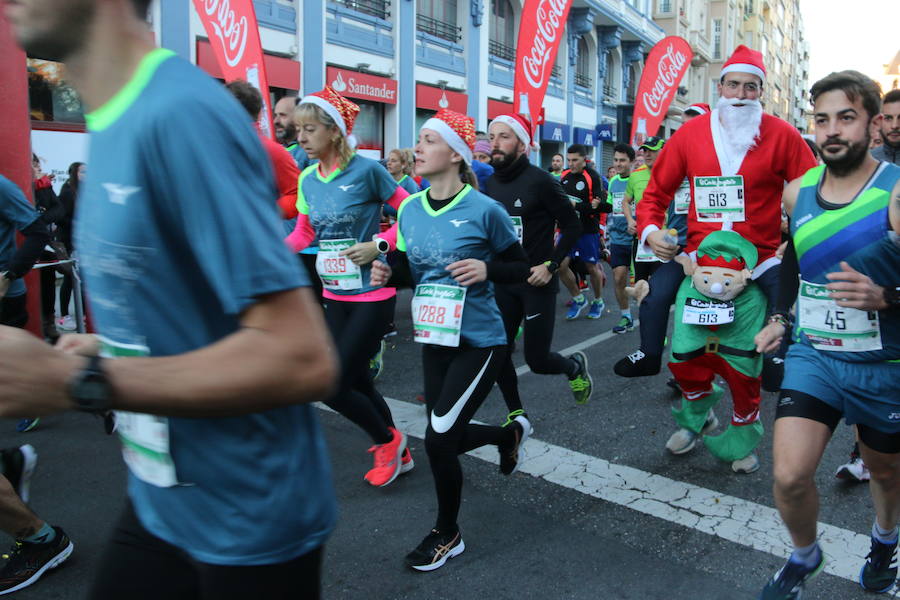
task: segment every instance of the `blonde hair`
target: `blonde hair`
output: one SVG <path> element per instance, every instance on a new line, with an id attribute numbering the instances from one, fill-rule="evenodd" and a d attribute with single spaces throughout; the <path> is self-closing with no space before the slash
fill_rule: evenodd
<path id="1" fill-rule="evenodd" d="M 296 125 L 301 126 L 305 122 L 315 122 L 330 128 L 333 130 L 332 140 L 332 146 L 339 157 L 340 161 L 340 168 L 345 168 L 356 152 L 350 145 L 346 137 L 332 118 L 320 107 L 311 103 L 300 103 L 296 108 L 294 112 L 293 118 Z"/>
<path id="2" fill-rule="evenodd" d="M 470 185 L 474 189 L 479 191 L 479 186 L 477 178 L 470 166 L 470 165 L 464 160 L 460 162 L 459 175 L 462 182 Z"/>
<path id="3" fill-rule="evenodd" d="M 401 164 L 401 172 L 406 175 L 411 175 L 412 171 L 412 162 L 410 159 L 410 153 L 408 149 L 398 148 L 390 151 L 388 155 L 396 155 Z"/>

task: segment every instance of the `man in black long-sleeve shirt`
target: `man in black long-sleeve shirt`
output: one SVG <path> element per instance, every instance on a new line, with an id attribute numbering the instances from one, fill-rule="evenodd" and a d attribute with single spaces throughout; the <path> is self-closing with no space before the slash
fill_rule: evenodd
<path id="1" fill-rule="evenodd" d="M 491 124 L 489 132 L 492 148 L 492 161 L 495 171 L 487 183 L 486 193 L 501 203 L 508 211 L 531 264 L 531 275 L 527 283 L 495 285 L 496 300 L 502 316 L 511 350 L 518 329 L 524 318 L 524 353 L 526 362 L 533 372 L 540 374 L 566 374 L 577 403 L 588 402 L 592 389 L 586 356 L 580 351 L 567 358 L 550 351 L 554 325 L 559 266 L 578 238 L 581 228 L 577 214 L 556 179 L 545 171 L 529 163 L 527 155 L 532 145 L 532 126 L 522 115 L 500 115 Z M 508 423 L 517 415 L 523 414 L 516 373 L 510 356 L 503 367 L 497 381 L 510 412 Z M 558 244 L 554 247 L 554 235 L 558 225 L 560 232 Z"/>

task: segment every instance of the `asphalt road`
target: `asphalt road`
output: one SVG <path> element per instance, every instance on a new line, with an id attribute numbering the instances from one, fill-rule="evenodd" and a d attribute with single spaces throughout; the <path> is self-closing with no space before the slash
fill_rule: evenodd
<path id="1" fill-rule="evenodd" d="M 753 599 L 767 579 L 781 566 L 785 556 L 752 548 L 752 540 L 767 535 L 786 540 L 783 529 L 769 524 L 764 532 L 752 517 L 737 533 L 708 533 L 703 513 L 688 527 L 655 508 L 635 509 L 638 505 L 601 499 L 563 477 L 539 476 L 526 472 L 503 478 L 495 464 L 474 456 L 463 457 L 465 480 L 460 525 L 468 550 L 436 572 L 423 574 L 405 570 L 401 560 L 432 527 L 435 511 L 433 485 L 421 438 L 409 437 L 416 468 L 384 489 L 372 489 L 362 480 L 370 459 L 367 437 L 342 417 L 322 410 L 321 419 L 331 452 L 340 507 L 339 525 L 328 543 L 323 577 L 325 598 L 376 600 L 409 599 L 642 599 L 657 600 Z M 760 448 L 762 468 L 752 475 L 736 475 L 700 447 L 682 458 L 668 455 L 663 446 L 674 426 L 668 410 L 675 397 L 665 385 L 666 374 L 630 381 L 613 375 L 612 364 L 638 346 L 636 332 L 607 338 L 586 349 L 596 388 L 590 404 L 576 407 L 563 377 L 521 375 L 519 388 L 535 430 L 534 438 L 554 448 L 555 456 L 575 456 L 622 468 L 654 483 L 663 479 L 752 506 L 772 507 L 770 435 L 775 395 L 765 394 L 762 414 L 768 434 Z M 32 489 L 32 507 L 50 522 L 63 526 L 75 542 L 75 552 L 67 563 L 15 597 L 46 600 L 82 598 L 113 520 L 123 502 L 125 472 L 115 439 L 103 435 L 100 422 L 90 416 L 74 413 L 44 419 L 36 432 L 17 434 L 11 421 L 0 422 L 3 446 L 32 443 L 41 454 Z M 823 505 L 819 521 L 852 532 L 867 534 L 874 515 L 866 486 L 849 486 L 833 479 L 834 468 L 845 460 L 853 440 L 849 428 L 841 425 L 827 451 L 817 478 Z M 408 404 L 398 405 L 424 422 L 424 410 L 414 402 L 422 387 L 420 349 L 411 340 L 407 292 L 400 295 L 396 322 L 400 334 L 390 342 L 378 387 L 385 396 Z M 618 313 L 607 311 L 601 320 L 565 322 L 560 298 L 554 347 L 561 350 L 608 332 L 618 319 Z M 812 583 L 805 598 L 844 600 L 871 597 L 846 578 L 823 574 Z M 505 416 L 505 406 L 495 390 L 477 415 L 477 420 L 498 424 Z M 848 560 L 858 569 L 865 557 L 847 555 L 846 547 L 835 559 Z M 731 405 L 724 401 L 717 410 L 721 423 L 728 423 Z M 606 288 L 607 305 L 615 304 L 610 288 Z M 515 354 L 515 364 L 522 365 L 521 353 Z M 681 502 L 691 512 L 690 498 Z"/>

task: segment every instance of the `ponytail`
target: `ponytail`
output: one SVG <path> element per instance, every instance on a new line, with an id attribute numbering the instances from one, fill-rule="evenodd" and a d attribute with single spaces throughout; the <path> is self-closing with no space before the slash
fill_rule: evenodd
<path id="1" fill-rule="evenodd" d="M 461 160 L 459 170 L 459 175 L 462 182 L 468 184 L 474 189 L 479 190 L 478 180 L 468 163 Z"/>

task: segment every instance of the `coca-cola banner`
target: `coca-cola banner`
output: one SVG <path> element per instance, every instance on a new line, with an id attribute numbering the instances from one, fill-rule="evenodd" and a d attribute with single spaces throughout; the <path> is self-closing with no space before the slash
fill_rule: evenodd
<path id="1" fill-rule="evenodd" d="M 535 123 L 541 113 L 543 101 L 560 42 L 565 33 L 567 18 L 572 0 L 526 0 L 523 8 L 517 43 L 513 110 L 517 113 L 529 115 Z"/>
<path id="2" fill-rule="evenodd" d="M 669 36 L 657 43 L 650 52 L 646 61 L 636 96 L 631 133 L 631 143 L 635 146 L 642 144 L 646 137 L 654 135 L 665 117 L 676 92 L 678 86 L 689 68 L 693 55 L 689 43 L 681 37 Z"/>
<path id="3" fill-rule="evenodd" d="M 193 0 L 194 6 L 203 24 L 226 82 L 241 79 L 245 80 L 261 91 L 263 102 L 263 110 L 260 116 L 259 124 L 262 132 L 270 138 L 273 134 L 269 90 L 256 16 L 252 0 Z"/>

